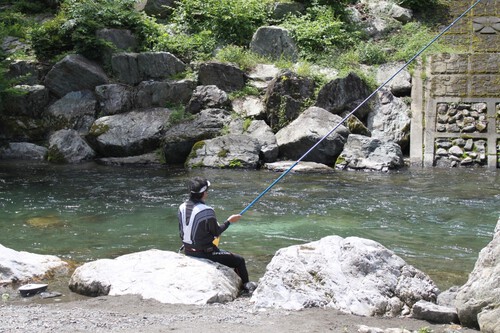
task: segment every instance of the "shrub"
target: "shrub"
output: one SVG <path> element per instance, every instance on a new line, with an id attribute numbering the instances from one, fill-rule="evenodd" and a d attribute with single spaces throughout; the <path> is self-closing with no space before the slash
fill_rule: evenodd
<path id="1" fill-rule="evenodd" d="M 434 34 L 431 29 L 417 22 L 411 22 L 405 25 L 404 25 L 400 33 L 394 35 L 389 38 L 388 43 L 395 52 L 391 55 L 390 60 L 397 61 L 407 61 L 410 59 L 427 44 L 431 41 L 431 38 Z M 437 40 L 429 50 L 436 50 L 443 47 Z"/>
<path id="2" fill-rule="evenodd" d="M 6 36 L 11 36 L 21 38 L 25 38 L 31 26 L 33 25 L 31 21 L 27 19 L 25 15 L 21 13 L 7 10 L 0 12 L 0 41 Z"/>
<path id="3" fill-rule="evenodd" d="M 155 51 L 167 51 L 172 53 L 185 62 L 189 63 L 195 60 L 202 61 L 207 60 L 213 57 L 213 53 L 216 47 L 217 42 L 211 31 L 201 31 L 201 32 L 190 35 L 183 32 L 175 32 L 177 33 L 166 32 L 160 35 L 153 43 L 152 50 Z"/>
<path id="4" fill-rule="evenodd" d="M 309 60 L 315 60 L 324 53 L 336 48 L 345 48 L 354 44 L 357 39 L 357 34 L 348 30 L 347 24 L 336 18 L 333 8 L 326 6 L 309 7 L 305 15 L 299 16 L 291 16 L 283 22 L 282 26 L 290 31 L 300 50 L 302 57 Z"/>
<path id="5" fill-rule="evenodd" d="M 216 59 L 222 62 L 225 62 L 237 64 L 242 70 L 248 70 L 253 68 L 259 63 L 269 62 L 261 56 L 248 50 L 248 49 L 238 46 L 232 45 L 228 45 L 217 52 Z"/>
<path id="6" fill-rule="evenodd" d="M 145 15 L 134 10 L 135 0 L 65 0 L 62 4 L 58 15 L 53 19 L 46 22 L 33 32 L 32 39 L 36 55 L 42 59 L 51 59 L 56 54 L 72 51 L 80 53 L 91 59 L 99 58 L 106 43 L 96 38 L 95 32 L 102 28 L 123 28 L 130 29 L 138 38 L 142 42 L 150 40 L 156 26 L 150 23 Z"/>
<path id="7" fill-rule="evenodd" d="M 357 49 L 359 60 L 360 62 L 368 65 L 372 65 L 381 64 L 386 62 L 386 52 L 379 45 L 372 42 L 368 42 L 359 44 Z"/>
<path id="8" fill-rule="evenodd" d="M 239 45 L 247 45 L 256 29 L 267 21 L 268 16 L 268 10 L 267 1 L 257 0 L 184 0 L 175 8 L 172 17 L 174 22 L 180 26 L 185 27 L 187 33 L 199 33 L 202 31 L 211 31 L 216 39 L 221 42 Z"/>

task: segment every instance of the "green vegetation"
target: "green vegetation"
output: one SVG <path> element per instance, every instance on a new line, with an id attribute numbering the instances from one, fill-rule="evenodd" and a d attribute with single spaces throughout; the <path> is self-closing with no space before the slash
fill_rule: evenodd
<path id="1" fill-rule="evenodd" d="M 252 119 L 250 118 L 246 118 L 243 123 L 243 131 L 246 132 L 252 123 Z"/>
<path id="2" fill-rule="evenodd" d="M 54 147 L 50 147 L 48 151 L 47 158 L 48 161 L 53 163 L 62 164 L 67 163 L 67 161 L 64 155 L 58 148 Z"/>
<path id="3" fill-rule="evenodd" d="M 301 58 L 308 60 L 318 60 L 324 52 L 329 52 L 334 49 L 345 49 L 354 45 L 359 39 L 360 34 L 349 25 L 337 18 L 333 7 L 322 5 L 318 5 L 309 7 L 304 15 L 296 16 L 289 16 L 281 25 L 289 30 L 294 38 L 300 51 Z"/>
<path id="4" fill-rule="evenodd" d="M 226 44 L 242 45 L 248 45 L 255 30 L 266 22 L 269 16 L 270 1 L 262 0 L 184 0 L 179 2 L 172 16 L 172 20 L 177 26 L 181 27 L 189 34 L 201 34 L 199 33 L 210 31 L 215 39 Z"/>
<path id="5" fill-rule="evenodd" d="M 271 61 L 256 54 L 243 47 L 239 46 L 232 45 L 228 45 L 217 52 L 215 59 L 224 62 L 237 64 L 242 70 L 248 70 L 254 67 L 260 63 L 267 63 Z"/>
<path id="6" fill-rule="evenodd" d="M 172 110 L 172 113 L 170 114 L 169 121 L 169 126 L 173 126 L 178 124 L 186 120 L 192 119 L 193 115 L 185 111 L 185 107 L 182 105 L 167 105 L 166 107 Z"/>
<path id="7" fill-rule="evenodd" d="M 431 333 L 434 331 L 431 328 L 427 327 L 423 327 L 421 328 L 416 332 L 421 333 Z"/>
<path id="8" fill-rule="evenodd" d="M 222 149 L 222 150 L 218 152 L 217 156 L 221 158 L 227 157 L 227 156 L 229 152 L 229 151 L 225 149 Z"/>
<path id="9" fill-rule="evenodd" d="M 247 85 L 241 90 L 232 92 L 229 94 L 229 98 L 232 100 L 243 97 L 248 96 L 258 96 L 260 93 L 258 89 L 254 86 Z"/>
<path id="10" fill-rule="evenodd" d="M 37 57 L 42 60 L 50 60 L 59 55 L 69 52 L 79 53 L 91 59 L 98 59 L 104 48 L 110 46 L 108 43 L 96 37 L 96 31 L 103 28 L 124 28 L 129 29 L 137 36 L 140 43 L 140 49 L 146 50 L 149 42 L 157 36 L 158 32 L 153 20 L 142 13 L 134 10 L 135 0 L 64 0 L 56 16 L 31 31 L 33 48 Z"/>
<path id="11" fill-rule="evenodd" d="M 229 167 L 232 168 L 241 168 L 243 165 L 242 161 L 238 159 L 232 159 L 229 163 Z"/>

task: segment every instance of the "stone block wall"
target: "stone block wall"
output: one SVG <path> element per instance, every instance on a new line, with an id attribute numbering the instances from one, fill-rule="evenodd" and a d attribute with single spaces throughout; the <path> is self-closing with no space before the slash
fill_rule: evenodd
<path id="1" fill-rule="evenodd" d="M 412 96 L 412 119 L 410 161 L 413 166 L 463 167 L 480 166 L 495 169 L 500 168 L 500 0 L 482 0 L 476 7 L 452 27 L 442 38 L 463 52 L 456 54 L 439 54 L 428 56 L 425 64 L 415 72 Z M 476 0 L 456 0 L 450 10 L 451 21 L 468 9 Z"/>

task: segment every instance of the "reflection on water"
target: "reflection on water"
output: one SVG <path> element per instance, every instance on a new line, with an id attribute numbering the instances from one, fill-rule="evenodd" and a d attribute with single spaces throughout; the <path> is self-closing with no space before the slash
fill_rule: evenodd
<path id="1" fill-rule="evenodd" d="M 474 169 L 430 170 L 410 170 L 393 173 L 337 172 L 330 174 L 289 174 L 247 212 L 239 223 L 233 225 L 223 234 L 221 247 L 244 255 L 247 259 L 252 279 L 256 279 L 264 274 L 265 268 L 278 248 L 316 240 L 328 235 L 353 236 L 368 238 L 379 242 L 431 276 L 441 289 L 465 282 L 479 252 L 491 239 L 500 211 L 500 185 L 498 172 Z M 219 170 L 208 169 L 192 171 L 162 168 L 106 167 L 93 164 L 62 166 L 33 163 L 16 164 L 0 162 L 0 244 L 17 250 L 54 255 L 82 262 L 155 248 L 176 251 L 180 244 L 176 217 L 177 207 L 186 197 L 186 180 L 199 173 L 212 181 L 208 204 L 214 206 L 220 220 L 240 211 L 280 175 L 265 171 Z"/>

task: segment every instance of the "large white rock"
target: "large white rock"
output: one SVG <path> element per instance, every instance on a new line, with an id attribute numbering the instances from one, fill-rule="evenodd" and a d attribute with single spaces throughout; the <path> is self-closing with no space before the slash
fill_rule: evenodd
<path id="1" fill-rule="evenodd" d="M 273 258 L 251 299 L 257 307 L 272 307 L 298 310 L 309 307 L 327 307 L 358 315 L 369 316 L 395 316 L 408 312 L 415 303 L 420 300 L 435 301 L 439 290 L 427 275 L 408 264 L 401 258 L 375 241 L 354 237 L 342 238 L 338 236 L 329 236 L 315 242 L 280 249 Z"/>
<path id="2" fill-rule="evenodd" d="M 8 283 L 15 282 L 28 282 L 32 279 L 37 279 L 44 278 L 47 274 L 62 275 L 67 274 L 68 270 L 68 264 L 57 257 L 52 255 L 43 255 L 14 250 L 6 247 L 0 244 L 0 282 Z"/>
<path id="3" fill-rule="evenodd" d="M 474 268 L 465 284 L 459 288 L 456 299 L 456 305 L 461 324 L 465 326 L 472 327 L 481 328 L 481 332 L 500 332 L 500 317 L 496 316 L 500 311 L 498 310 L 500 302 L 500 220 L 499 217 L 494 233 L 493 240 L 484 248 L 480 252 Z M 493 327 L 496 326 L 498 330 L 486 330 L 486 327 Z"/>
<path id="4" fill-rule="evenodd" d="M 114 259 L 102 259 L 84 264 L 76 269 L 70 280 L 69 286 L 72 291 L 89 296 L 110 295 L 122 295 L 137 294 L 146 299 L 154 299 L 162 303 L 179 304 L 202 304 L 232 301 L 237 297 L 241 280 L 231 268 L 203 259 L 197 259 L 173 252 L 156 250 L 149 250 L 121 256 Z"/>

